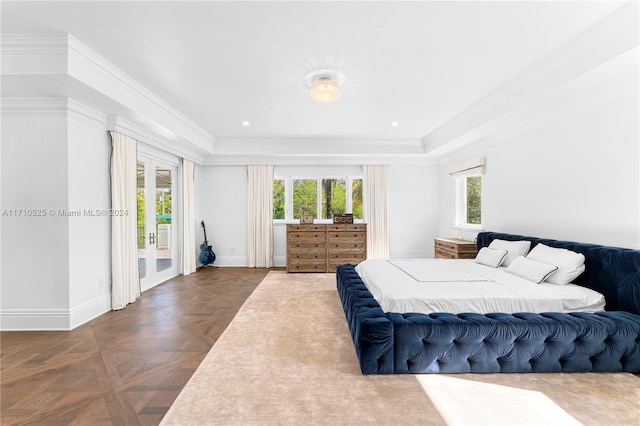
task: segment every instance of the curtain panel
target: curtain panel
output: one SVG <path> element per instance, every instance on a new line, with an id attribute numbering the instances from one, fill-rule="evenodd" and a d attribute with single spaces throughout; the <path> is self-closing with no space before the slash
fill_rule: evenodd
<path id="1" fill-rule="evenodd" d="M 384 165 L 363 165 L 363 217 L 368 229 L 367 242 L 367 258 L 372 259 L 387 259 L 389 255 L 388 216 L 388 166 Z"/>
<path id="2" fill-rule="evenodd" d="M 196 226 L 195 219 L 195 197 L 194 199 L 195 184 L 194 180 L 195 166 L 193 162 L 183 158 L 183 211 L 182 270 L 183 275 L 188 275 L 196 271 L 196 254 L 195 231 Z"/>
<path id="3" fill-rule="evenodd" d="M 115 215 L 111 216 L 112 230 L 112 310 L 123 309 L 126 305 L 135 302 L 141 293 L 139 277 L 137 246 L 137 203 L 136 199 L 137 185 L 137 140 L 112 130 L 110 133 L 112 142 L 111 171 L 111 209 L 116 210 L 128 211 L 128 215 L 121 216 Z"/>
<path id="4" fill-rule="evenodd" d="M 268 268 L 273 266 L 273 173 L 274 167 L 269 165 L 248 165 L 248 259 L 249 267 L 253 267 Z"/>

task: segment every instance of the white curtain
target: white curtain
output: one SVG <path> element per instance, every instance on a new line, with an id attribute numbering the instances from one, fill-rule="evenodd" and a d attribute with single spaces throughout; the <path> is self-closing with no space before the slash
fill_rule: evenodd
<path id="1" fill-rule="evenodd" d="M 196 271 L 195 228 L 195 211 L 194 192 L 195 188 L 194 177 L 194 171 L 195 167 L 193 162 L 183 159 L 183 224 L 182 261 L 182 273 L 186 276 Z"/>
<path id="2" fill-rule="evenodd" d="M 372 259 L 387 259 L 389 255 L 388 220 L 388 166 L 384 165 L 363 165 L 363 210 L 364 220 L 367 225 L 367 258 Z"/>
<path id="3" fill-rule="evenodd" d="M 127 211 L 128 215 L 113 215 L 111 219 L 112 228 L 112 310 L 123 309 L 127 304 L 135 302 L 140 295 L 140 289 L 137 246 L 137 202 L 136 198 L 137 186 L 137 143 L 135 139 L 119 133 L 112 130 L 111 135 L 112 145 L 111 168 L 111 209 L 119 211 Z"/>
<path id="4" fill-rule="evenodd" d="M 268 268 L 273 266 L 273 171 L 274 167 L 267 165 L 248 165 L 248 172 L 248 259 L 249 267 L 255 267 Z"/>

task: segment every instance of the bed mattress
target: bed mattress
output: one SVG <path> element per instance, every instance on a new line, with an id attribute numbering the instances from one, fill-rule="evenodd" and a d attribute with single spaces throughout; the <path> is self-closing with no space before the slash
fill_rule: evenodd
<path id="1" fill-rule="evenodd" d="M 563 285 L 543 283 L 537 284 L 509 273 L 500 268 L 493 268 L 479 264 L 472 260 L 423 259 L 417 260 L 371 260 L 362 261 L 356 269 L 366 286 L 385 312 L 409 313 L 411 312 L 429 314 L 437 312 L 460 313 L 479 313 L 483 314 L 499 312 L 505 313 L 528 312 L 595 312 L 604 310 L 605 300 L 602 295 L 585 287 L 571 284 Z"/>

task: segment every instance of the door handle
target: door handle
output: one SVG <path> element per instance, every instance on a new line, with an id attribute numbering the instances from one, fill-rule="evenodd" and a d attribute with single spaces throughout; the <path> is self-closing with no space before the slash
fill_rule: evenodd
<path id="1" fill-rule="evenodd" d="M 150 233 L 149 236 L 149 241 L 150 245 L 155 245 L 156 241 L 155 242 L 156 238 L 155 233 Z"/>

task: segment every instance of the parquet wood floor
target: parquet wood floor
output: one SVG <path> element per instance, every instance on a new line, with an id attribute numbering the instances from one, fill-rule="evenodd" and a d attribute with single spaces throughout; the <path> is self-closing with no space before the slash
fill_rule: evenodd
<path id="1" fill-rule="evenodd" d="M 5 425 L 136 425 L 158 424 L 179 393 L 247 298 L 270 270 L 250 268 L 206 268 L 187 277 L 179 276 L 147 291 L 134 303 L 122 310 L 109 312 L 71 331 L 57 332 L 0 332 L 1 367 L 0 372 L 0 424 Z"/>

